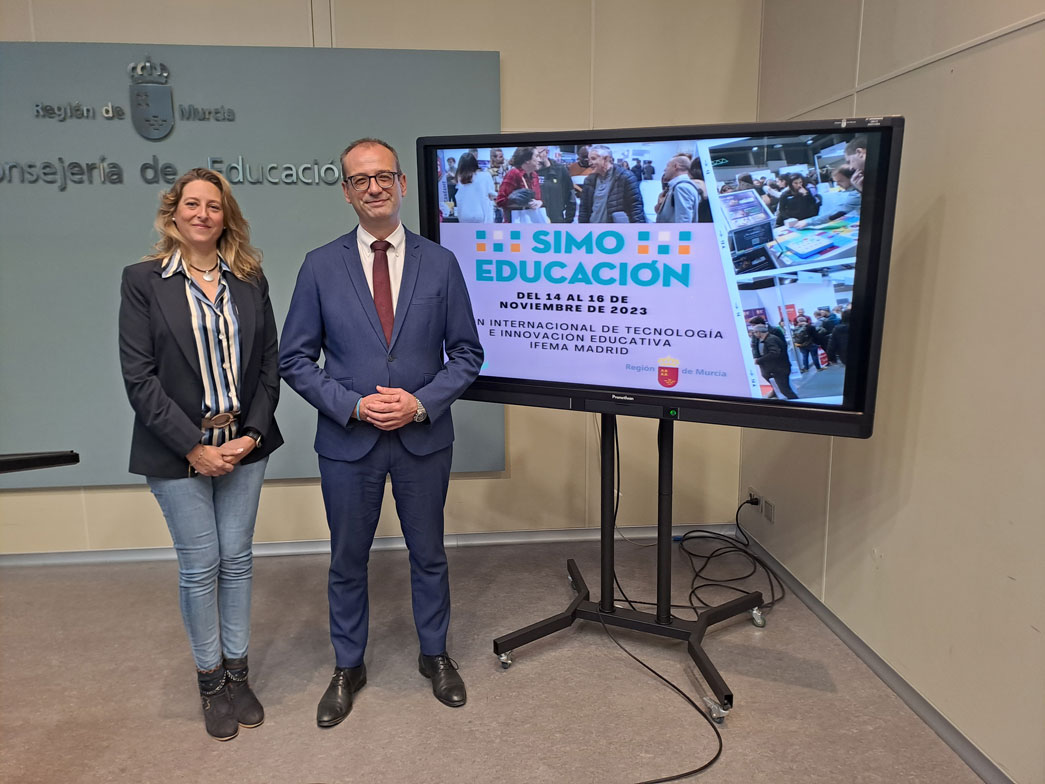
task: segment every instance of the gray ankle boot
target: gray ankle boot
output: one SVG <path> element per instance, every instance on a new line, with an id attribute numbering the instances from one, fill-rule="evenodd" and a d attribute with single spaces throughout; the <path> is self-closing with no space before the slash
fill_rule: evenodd
<path id="1" fill-rule="evenodd" d="M 264 709 L 250 687 L 248 681 L 248 670 L 247 657 L 238 659 L 226 659 L 224 663 L 228 676 L 228 691 L 234 714 L 239 725 L 249 728 L 257 727 L 264 722 Z"/>
<path id="2" fill-rule="evenodd" d="M 214 670 L 206 672 L 197 671 L 197 675 L 207 733 L 220 742 L 230 740 L 237 736 L 239 727 L 229 695 L 227 674 L 224 667 L 220 666 Z"/>

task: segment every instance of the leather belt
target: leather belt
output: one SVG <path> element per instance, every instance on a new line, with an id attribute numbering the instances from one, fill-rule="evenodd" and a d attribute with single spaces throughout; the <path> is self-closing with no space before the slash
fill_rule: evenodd
<path id="1" fill-rule="evenodd" d="M 208 429 L 225 428 L 232 424 L 239 416 L 239 412 L 225 412 L 212 417 L 205 417 L 202 419 L 201 426 L 202 429 Z"/>

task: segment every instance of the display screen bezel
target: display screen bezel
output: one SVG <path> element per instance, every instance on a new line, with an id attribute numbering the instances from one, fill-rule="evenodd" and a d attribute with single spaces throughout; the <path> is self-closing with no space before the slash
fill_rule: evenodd
<path id="1" fill-rule="evenodd" d="M 461 135 L 421 137 L 417 141 L 420 234 L 438 243 L 440 222 L 438 152 L 445 149 L 657 142 L 752 136 L 784 136 L 792 134 L 847 133 L 874 134 L 878 142 L 875 166 L 864 191 L 856 253 L 853 299 L 862 305 L 852 311 L 849 340 L 852 353 L 846 367 L 842 406 L 820 405 L 791 401 L 671 392 L 630 387 L 626 384 L 610 387 L 584 383 L 480 376 L 463 395 L 465 399 L 572 410 L 596 411 L 698 422 L 851 437 L 869 437 L 873 430 L 886 294 L 904 122 L 902 116 L 771 123 L 747 123 L 604 130 Z"/>

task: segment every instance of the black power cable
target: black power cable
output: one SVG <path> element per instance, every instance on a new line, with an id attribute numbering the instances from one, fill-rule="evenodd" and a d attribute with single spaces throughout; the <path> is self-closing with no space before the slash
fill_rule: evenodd
<path id="1" fill-rule="evenodd" d="M 702 716 L 714 732 L 717 743 L 717 750 L 711 759 L 695 768 L 684 772 L 656 779 L 645 780 L 637 784 L 661 784 L 680 780 L 700 773 L 708 769 L 718 761 L 723 751 L 724 746 L 720 730 L 715 724 L 711 717 L 702 709 L 679 687 L 630 651 L 611 633 L 600 612 L 599 619 L 604 631 L 615 644 L 630 657 L 665 684 Z"/>
<path id="2" fill-rule="evenodd" d="M 736 537 L 722 534 L 694 529 L 685 533 L 679 540 L 680 549 L 686 554 L 693 572 L 689 597 L 689 607 L 698 617 L 701 610 L 716 606 L 701 598 L 700 591 L 710 589 L 721 589 L 744 595 L 750 592 L 744 588 L 731 584 L 753 577 L 761 571 L 769 587 L 769 599 L 761 605 L 760 610 L 767 613 L 786 596 L 786 590 L 782 582 L 767 563 L 750 549 L 750 541 L 739 520 L 739 512 L 745 506 L 756 503 L 751 498 L 738 505 L 735 515 Z M 747 570 L 740 575 L 712 578 L 705 574 L 714 560 L 736 554 L 748 560 Z M 723 543 L 708 553 L 698 552 L 692 548 L 700 541 Z"/>
<path id="3" fill-rule="evenodd" d="M 664 784 L 693 776 L 707 770 L 720 759 L 724 746 L 721 733 L 711 717 L 691 698 L 678 686 L 630 651 L 613 635 L 603 618 L 603 613 L 599 611 L 599 619 L 603 629 L 612 642 L 631 658 L 655 676 L 700 714 L 714 732 L 718 748 L 712 758 L 693 769 L 665 777 L 638 782 L 637 784 Z M 614 420 L 613 433 L 615 448 L 615 465 L 614 480 L 615 500 L 613 514 L 613 522 L 616 532 L 626 541 L 638 547 L 648 547 L 653 545 L 637 543 L 627 538 L 617 527 L 617 517 L 620 499 L 620 456 L 619 439 L 617 435 L 616 420 Z M 646 602 L 632 602 L 622 588 L 614 568 L 613 579 L 618 590 L 631 609 L 637 611 L 636 604 L 651 604 Z"/>
<path id="4" fill-rule="evenodd" d="M 786 596 L 786 590 L 781 580 L 764 560 L 750 550 L 751 541 L 740 523 L 739 514 L 745 505 L 758 505 L 753 499 L 747 499 L 737 507 L 734 518 L 736 535 L 732 536 L 695 529 L 686 532 L 678 539 L 680 549 L 686 554 L 693 572 L 687 604 L 672 604 L 670 609 L 689 609 L 699 618 L 701 611 L 716 606 L 701 597 L 701 591 L 720 589 L 746 595 L 750 591 L 733 584 L 754 577 L 761 569 L 769 588 L 769 600 L 761 604 L 760 611 L 767 613 Z M 629 656 L 663 682 L 696 710 L 715 732 L 718 745 L 716 753 L 709 761 L 694 769 L 671 776 L 641 782 L 637 784 L 663 784 L 692 776 L 704 771 L 717 762 L 724 750 L 721 734 L 713 719 L 676 685 L 628 650 L 610 631 L 600 613 L 600 622 L 609 638 Z M 747 569 L 741 574 L 711 579 L 706 573 L 710 565 L 717 560 L 732 555 L 740 555 L 748 560 Z M 615 462 L 614 481 L 615 499 L 613 515 L 614 528 L 620 537 L 636 547 L 649 547 L 655 545 L 635 542 L 624 535 L 617 526 L 617 514 L 619 509 L 621 472 L 619 438 L 614 420 Z M 637 611 L 637 605 L 654 606 L 654 602 L 632 600 L 625 592 L 614 570 L 613 581 L 623 600 L 633 610 Z M 694 548 L 701 541 L 718 542 L 719 546 L 709 552 L 698 552 Z"/>

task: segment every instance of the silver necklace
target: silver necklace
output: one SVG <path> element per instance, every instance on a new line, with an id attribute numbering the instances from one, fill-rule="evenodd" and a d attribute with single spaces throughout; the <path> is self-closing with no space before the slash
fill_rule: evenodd
<path id="1" fill-rule="evenodd" d="M 211 282 L 215 279 L 213 274 L 214 270 L 218 268 L 220 262 L 216 262 L 214 266 L 207 270 L 204 270 L 197 267 L 190 263 L 189 266 L 194 270 L 202 274 L 204 281 Z"/>

